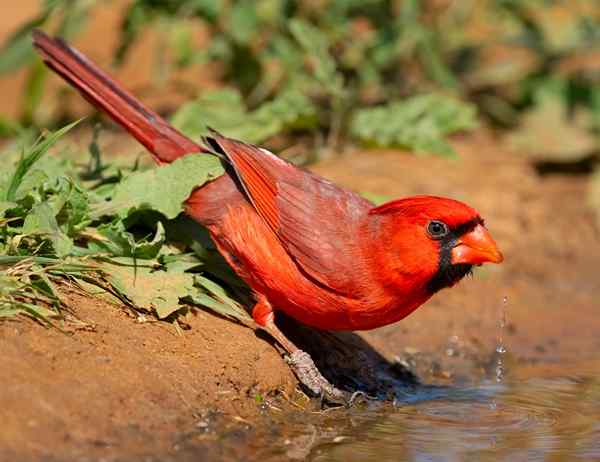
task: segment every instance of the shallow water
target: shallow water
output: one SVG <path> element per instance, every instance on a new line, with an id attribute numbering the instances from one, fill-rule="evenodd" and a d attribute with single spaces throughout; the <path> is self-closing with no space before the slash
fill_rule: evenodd
<path id="1" fill-rule="evenodd" d="M 600 360 L 576 365 L 554 365 L 522 366 L 512 371 L 502 384 L 492 380 L 471 388 L 439 387 L 425 387 L 409 394 L 394 407 L 376 406 L 367 409 L 349 411 L 347 416 L 336 415 L 337 422 L 328 422 L 320 429 L 314 429 L 318 443 L 310 449 L 308 459 L 315 461 L 467 461 L 505 460 L 510 461 L 600 461 Z M 319 438 L 319 430 L 323 435 L 324 427 L 330 432 L 329 442 Z M 347 419 L 347 423 L 342 430 L 339 425 Z"/>
<path id="2" fill-rule="evenodd" d="M 190 460 L 242 460 L 267 462 L 285 460 L 304 460 L 316 462 L 391 461 L 439 462 L 470 461 L 534 461 L 555 462 L 578 461 L 600 461 L 600 357 L 592 360 L 574 362 L 564 359 L 551 364 L 509 361 L 501 382 L 497 381 L 496 371 L 491 367 L 488 380 L 467 386 L 444 386 L 422 385 L 397 391 L 399 397 L 396 403 L 373 401 L 347 409 L 336 408 L 325 411 L 300 411 L 292 414 L 267 411 L 265 418 L 280 417 L 260 424 L 244 426 L 245 430 L 225 431 L 216 427 L 212 431 L 214 438 L 203 439 L 203 432 L 193 434 L 182 447 Z M 181 454 L 170 460 L 189 460 Z"/>

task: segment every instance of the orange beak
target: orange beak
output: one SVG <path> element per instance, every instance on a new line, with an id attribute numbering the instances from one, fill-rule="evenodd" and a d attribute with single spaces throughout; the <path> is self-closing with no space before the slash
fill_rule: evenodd
<path id="1" fill-rule="evenodd" d="M 486 262 L 497 263 L 501 263 L 504 259 L 495 242 L 484 226 L 479 224 L 474 229 L 460 237 L 457 242 L 451 253 L 452 257 L 452 264 L 464 264 L 479 265 Z"/>

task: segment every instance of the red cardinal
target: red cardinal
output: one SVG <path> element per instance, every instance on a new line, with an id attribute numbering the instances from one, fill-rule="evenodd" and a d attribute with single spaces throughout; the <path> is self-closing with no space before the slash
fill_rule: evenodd
<path id="1" fill-rule="evenodd" d="M 299 169 L 264 149 L 213 133 L 200 146 L 176 130 L 157 114 L 144 106 L 80 53 L 63 42 L 37 31 L 33 34 L 35 46 L 49 67 L 59 74 L 95 106 L 105 112 L 147 148 L 159 164 L 168 163 L 189 153 L 218 153 L 229 163 L 226 174 L 194 191 L 186 203 L 186 213 L 208 229 L 218 249 L 254 293 L 256 302 L 251 313 L 257 324 L 270 333 L 289 352 L 288 360 L 300 380 L 314 393 L 335 400 L 345 396 L 321 376 L 310 357 L 287 339 L 274 323 L 274 310 L 280 310 L 304 324 L 326 330 L 366 330 L 396 322 L 408 315 L 441 289 L 453 286 L 476 266 L 486 262 L 500 263 L 503 258 L 478 212 L 462 202 L 442 197 L 418 196 L 395 200 L 376 207 L 367 200 L 316 175 Z"/>

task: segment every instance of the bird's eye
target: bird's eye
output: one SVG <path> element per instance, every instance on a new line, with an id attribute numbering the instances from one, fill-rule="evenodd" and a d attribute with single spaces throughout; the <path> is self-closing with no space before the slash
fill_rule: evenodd
<path id="1" fill-rule="evenodd" d="M 444 223 L 440 221 L 434 221 L 429 222 L 427 226 L 427 231 L 429 235 L 432 239 L 441 239 L 446 236 L 449 232 L 448 226 Z"/>

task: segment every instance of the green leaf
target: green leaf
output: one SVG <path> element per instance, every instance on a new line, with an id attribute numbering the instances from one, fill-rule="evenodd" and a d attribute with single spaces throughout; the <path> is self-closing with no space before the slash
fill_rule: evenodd
<path id="1" fill-rule="evenodd" d="M 0 218 L 4 217 L 4 213 L 8 210 L 17 206 L 17 204 L 13 202 L 0 201 Z"/>
<path id="2" fill-rule="evenodd" d="M 173 124 L 193 139 L 208 134 L 207 127 L 209 126 L 231 137 L 254 143 L 260 143 L 273 136 L 291 129 L 315 126 L 317 122 L 316 108 L 312 102 L 300 92 L 293 90 L 284 91 L 274 99 L 263 104 L 253 111 L 247 111 L 238 92 L 226 89 L 206 93 L 196 101 L 184 105 L 175 115 L 173 119 Z"/>
<path id="3" fill-rule="evenodd" d="M 5 304 L 0 301 L 0 318 L 5 317 L 11 317 L 19 315 L 24 315 L 39 321 L 43 324 L 47 325 L 51 325 L 49 318 L 56 317 L 57 313 L 40 305 L 16 301 L 9 304 Z"/>
<path id="4" fill-rule="evenodd" d="M 216 22 L 225 7 L 224 0 L 193 0 L 189 3 L 191 3 L 195 9 L 197 14 L 202 17 L 208 21 L 212 22 Z"/>
<path id="5" fill-rule="evenodd" d="M 169 30 L 169 37 L 170 45 L 174 53 L 175 61 L 178 66 L 183 67 L 187 66 L 193 63 L 195 52 L 191 24 L 186 21 L 176 21 Z"/>
<path id="6" fill-rule="evenodd" d="M 251 317 L 246 309 L 234 299 L 227 295 L 226 291 L 220 286 L 204 276 L 199 275 L 195 275 L 194 282 L 196 286 L 207 292 L 191 294 L 186 300 L 192 303 L 204 306 L 223 316 L 228 317 L 243 322 L 247 322 L 251 321 Z"/>
<path id="7" fill-rule="evenodd" d="M 51 242 L 57 255 L 63 257 L 71 253 L 73 243 L 60 229 L 56 220 L 54 211 L 48 203 L 39 203 L 34 206 L 25 218 L 22 230 L 23 234 L 38 235 L 47 236 Z"/>
<path id="8" fill-rule="evenodd" d="M 440 37 L 435 35 L 433 32 L 428 31 L 422 35 L 418 48 L 420 56 L 426 70 L 431 78 L 440 84 L 446 87 L 457 87 L 457 82 L 453 74 L 444 61 L 440 45 L 438 41 Z"/>
<path id="9" fill-rule="evenodd" d="M 84 190 L 70 181 L 67 181 L 63 178 L 62 184 L 66 186 L 64 204 L 57 212 L 57 220 L 63 232 L 68 236 L 75 237 L 90 224 L 91 220 L 89 215 L 90 209 L 88 196 Z"/>
<path id="10" fill-rule="evenodd" d="M 158 261 L 165 267 L 167 271 L 184 272 L 197 268 L 205 264 L 200 260 L 193 254 L 180 254 L 174 253 L 167 255 L 163 254 L 159 257 Z"/>
<path id="11" fill-rule="evenodd" d="M 183 105 L 175 114 L 172 119 L 174 126 L 181 130 L 189 136 L 195 138 L 204 135 L 208 133 L 207 127 L 212 127 L 231 136 L 237 136 L 231 133 L 237 127 L 244 124 L 247 116 L 247 112 L 242 100 L 240 93 L 231 89 L 222 89 L 204 93 L 199 99 Z"/>
<path id="12" fill-rule="evenodd" d="M 258 20 L 256 8 L 256 5 L 251 2 L 238 2 L 233 5 L 230 15 L 230 23 L 229 28 L 235 40 L 242 44 L 247 44 L 256 32 L 258 27 Z"/>
<path id="13" fill-rule="evenodd" d="M 145 267 L 136 267 L 136 271 L 128 267 L 106 264 L 105 268 L 109 275 L 109 280 L 116 283 L 136 307 L 155 311 L 160 319 L 167 317 L 181 308 L 178 300 L 194 292 L 193 283 L 193 275 L 184 272 L 156 270 Z"/>
<path id="14" fill-rule="evenodd" d="M 379 146 L 398 146 L 405 147 L 420 153 L 433 153 L 448 156 L 454 155 L 453 149 L 445 140 L 446 136 L 459 131 L 474 129 L 477 125 L 476 110 L 473 106 L 442 95 L 427 94 L 416 96 L 403 100 L 372 108 L 357 110 L 351 123 L 351 134 L 361 141 Z"/>
<path id="15" fill-rule="evenodd" d="M 98 276 L 99 267 L 91 265 L 79 263 L 70 258 L 41 257 L 26 255 L 8 256 L 0 254 L 0 264 L 3 270 L 0 276 L 0 317 L 20 315 L 27 316 L 44 324 L 52 326 L 51 319 L 60 315 L 60 308 L 64 307 L 63 302 L 56 289 L 57 283 L 67 278 L 78 281 L 89 278 L 92 282 L 94 276 Z"/>
<path id="16" fill-rule="evenodd" d="M 61 137 L 80 122 L 76 121 L 54 132 L 50 133 L 44 137 L 37 140 L 35 144 L 30 148 L 26 150 L 26 154 L 23 154 L 16 167 L 15 171 L 10 180 L 4 199 L 7 201 L 14 201 L 17 190 L 23 181 L 28 172 L 33 166 L 56 142 Z"/>
<path id="17" fill-rule="evenodd" d="M 150 240 L 144 239 L 137 241 L 132 233 L 127 231 L 124 224 L 120 219 L 110 224 L 101 225 L 96 229 L 96 233 L 89 235 L 90 240 L 88 247 L 92 252 L 99 253 L 106 253 L 115 257 L 131 257 L 148 260 L 156 258 L 162 247 L 165 242 L 165 231 L 161 221 L 157 222 L 157 228 L 154 237 Z"/>
<path id="18" fill-rule="evenodd" d="M 47 203 L 40 203 L 33 207 L 30 213 L 25 218 L 22 230 L 24 234 L 55 232 L 58 228 L 52 208 Z"/>
<path id="19" fill-rule="evenodd" d="M 149 209 L 159 212 L 169 219 L 175 218 L 183 209 L 183 204 L 195 188 L 221 175 L 224 171 L 220 161 L 217 157 L 206 154 L 191 154 L 178 159 L 171 164 L 142 172 L 136 172 L 128 176 L 115 188 L 112 201 L 118 215 L 123 218 L 135 211 Z"/>
<path id="20" fill-rule="evenodd" d="M 337 72 L 337 65 L 329 50 L 330 43 L 328 38 L 322 30 L 301 19 L 294 18 L 290 21 L 289 26 L 290 32 L 302 47 L 310 59 L 313 69 L 313 74 L 315 78 L 331 95 L 338 96 L 342 96 L 344 83 L 342 75 Z"/>

